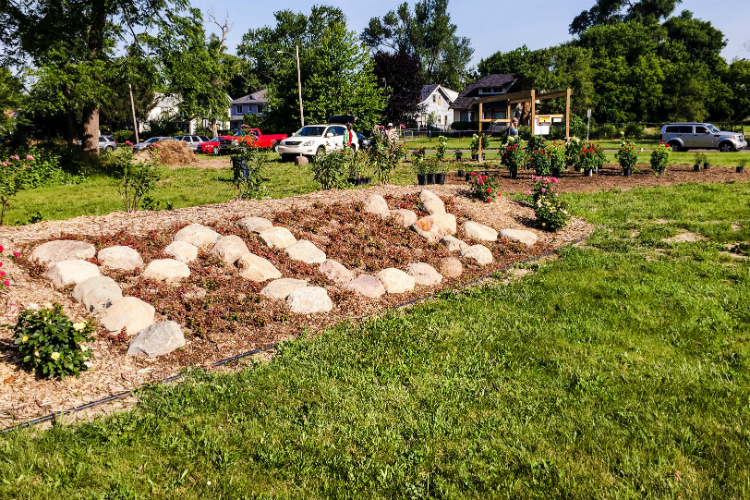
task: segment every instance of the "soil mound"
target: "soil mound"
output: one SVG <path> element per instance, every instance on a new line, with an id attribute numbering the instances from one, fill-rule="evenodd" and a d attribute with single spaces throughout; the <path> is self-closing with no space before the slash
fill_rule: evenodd
<path id="1" fill-rule="evenodd" d="M 197 164 L 199 161 L 193 151 L 187 143 L 183 141 L 167 140 L 162 140 L 147 146 L 146 151 L 136 154 L 136 158 L 145 160 L 153 154 L 163 163 L 168 166 L 176 166 Z"/>

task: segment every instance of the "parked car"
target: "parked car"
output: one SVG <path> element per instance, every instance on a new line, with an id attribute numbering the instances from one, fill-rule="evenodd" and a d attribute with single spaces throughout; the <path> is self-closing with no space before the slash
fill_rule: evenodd
<path id="1" fill-rule="evenodd" d="M 302 155 L 310 157 L 315 156 L 322 156 L 335 150 L 343 147 L 344 134 L 348 131 L 344 125 L 334 124 L 320 124 L 318 125 L 308 125 L 298 130 L 290 137 L 281 141 L 278 146 L 278 152 L 282 157 L 282 161 L 293 161 L 295 157 Z M 356 134 L 351 147 L 356 151 L 360 148 L 358 135 Z"/>
<path id="2" fill-rule="evenodd" d="M 173 138 L 169 137 L 153 137 L 145 141 L 138 143 L 133 146 L 133 151 L 139 151 L 143 150 L 152 143 L 160 141 L 173 140 Z"/>
<path id="3" fill-rule="evenodd" d="M 197 151 L 198 153 L 209 154 L 218 154 L 220 147 L 220 141 L 223 136 L 219 136 L 206 141 L 198 144 Z M 223 137 L 229 137 L 228 135 Z"/>
<path id="4" fill-rule="evenodd" d="M 722 152 L 737 151 L 748 146 L 742 134 L 721 131 L 713 125 L 708 123 L 672 123 L 661 127 L 661 141 L 671 146 L 675 152 L 691 149 L 717 149 Z"/>
<path id="5" fill-rule="evenodd" d="M 220 150 L 219 154 L 225 154 L 229 153 L 231 149 L 238 146 L 243 143 L 249 147 L 264 148 L 268 148 L 276 152 L 279 143 L 288 137 L 286 134 L 270 134 L 264 135 L 260 129 L 254 128 L 252 129 L 246 129 L 238 131 L 235 135 L 222 137 L 220 139 Z"/>
<path id="6" fill-rule="evenodd" d="M 117 145 L 115 141 L 109 136 L 99 136 L 99 151 L 113 151 L 117 149 Z"/>
<path id="7" fill-rule="evenodd" d="M 366 149 L 370 147 L 372 143 L 371 139 L 367 138 L 362 134 L 356 131 L 356 135 L 361 148 Z"/>
<path id="8" fill-rule="evenodd" d="M 176 136 L 172 139 L 185 142 L 195 151 L 199 149 L 199 144 L 204 143 L 209 141 L 208 137 L 196 135 L 184 135 L 182 136 Z"/>

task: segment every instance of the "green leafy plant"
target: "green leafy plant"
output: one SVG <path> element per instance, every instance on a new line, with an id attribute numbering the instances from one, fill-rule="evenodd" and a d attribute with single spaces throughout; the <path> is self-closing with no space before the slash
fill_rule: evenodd
<path id="1" fill-rule="evenodd" d="M 545 149 L 550 158 L 550 172 L 554 175 L 560 175 L 560 173 L 566 170 L 566 147 L 564 143 L 556 141 L 547 145 Z"/>
<path id="2" fill-rule="evenodd" d="M 528 163 L 535 171 L 537 175 L 547 175 L 550 173 L 551 165 L 551 157 L 544 148 L 542 149 L 535 149 L 528 153 Z"/>
<path id="3" fill-rule="evenodd" d="M 653 172 L 658 173 L 661 168 L 667 169 L 672 150 L 671 146 L 661 143 L 656 146 L 652 152 L 650 160 L 651 167 Z"/>
<path id="4" fill-rule="evenodd" d="M 570 217 L 567 204 L 560 199 L 555 187 L 559 183 L 558 179 L 554 177 L 532 176 L 532 189 L 524 192 L 524 194 L 532 196 L 532 202 L 535 212 L 536 217 L 543 229 L 550 231 L 556 231 L 565 227 L 570 222 Z"/>
<path id="5" fill-rule="evenodd" d="M 537 135 L 531 135 L 527 141 L 526 150 L 529 154 L 535 150 L 543 150 L 546 146 L 546 137 Z"/>
<path id="6" fill-rule="evenodd" d="M 436 156 L 438 160 L 442 161 L 444 158 L 447 150 L 448 144 L 447 139 L 443 136 L 438 137 L 438 144 L 436 147 Z"/>
<path id="7" fill-rule="evenodd" d="M 423 175 L 428 173 L 428 165 L 423 156 L 415 156 L 413 160 L 413 168 L 416 175 Z"/>
<path id="8" fill-rule="evenodd" d="M 471 152 L 475 155 L 478 154 L 480 142 L 481 139 L 481 145 L 483 150 L 486 150 L 489 146 L 489 140 L 487 136 L 483 133 L 479 134 L 480 135 L 474 134 L 472 138 L 470 145 Z"/>
<path id="9" fill-rule="evenodd" d="M 595 143 L 584 143 L 582 147 L 579 159 L 577 165 L 577 167 L 585 171 L 590 170 L 597 170 L 604 164 L 606 157 L 602 147 Z"/>
<path id="10" fill-rule="evenodd" d="M 498 179 L 493 175 L 482 174 L 475 172 L 470 172 L 469 187 L 473 197 L 486 203 L 492 203 L 496 197 L 502 196 L 498 189 L 499 185 Z"/>
<path id="11" fill-rule="evenodd" d="M 313 173 L 314 179 L 321 184 L 321 188 L 325 190 L 345 187 L 347 174 L 349 169 L 349 161 L 347 157 L 347 147 L 342 151 L 336 151 L 320 156 L 315 157 L 311 168 Z"/>
<path id="12" fill-rule="evenodd" d="M 525 164 L 526 158 L 526 154 L 519 144 L 513 144 L 505 147 L 502 151 L 502 157 L 501 155 L 502 162 L 508 169 L 508 170 L 514 174 Z"/>
<path id="13" fill-rule="evenodd" d="M 159 179 L 157 168 L 157 163 L 153 158 L 153 153 L 151 160 L 134 162 L 132 151 L 122 151 L 115 155 L 111 154 L 105 157 L 105 163 L 113 170 L 118 177 L 118 192 L 127 212 L 136 212 L 140 206 L 142 199 L 154 189 Z M 158 148 L 156 153 L 158 156 Z"/>
<path id="14" fill-rule="evenodd" d="M 637 163 L 638 157 L 638 152 L 634 144 L 630 142 L 622 142 L 619 146 L 615 156 L 619 164 L 623 170 L 634 169 Z"/>
<path id="15" fill-rule="evenodd" d="M 566 161 L 567 165 L 579 165 L 580 161 L 581 154 L 583 147 L 583 142 L 577 137 L 572 137 L 565 147 Z"/>
<path id="16" fill-rule="evenodd" d="M 457 148 L 454 150 L 454 154 L 457 161 L 462 161 L 463 153 L 459 148 Z"/>
<path id="17" fill-rule="evenodd" d="M 235 149 L 232 158 L 233 181 L 235 186 L 235 199 L 261 199 L 266 193 L 266 189 L 264 185 L 264 175 L 267 164 L 269 160 L 269 153 L 267 150 L 251 146 L 247 148 L 247 143 L 242 142 L 243 146 Z"/>
<path id="18" fill-rule="evenodd" d="M 124 143 L 127 141 L 131 141 L 134 137 L 134 132 L 127 130 L 119 130 L 121 131 L 114 132 L 113 136 L 114 140 L 118 143 Z"/>
<path id="19" fill-rule="evenodd" d="M 398 163 L 406 157 L 406 150 L 400 141 L 392 137 L 389 139 L 387 135 L 381 134 L 376 134 L 373 136 L 374 146 L 371 150 L 371 157 L 374 171 L 377 176 L 380 183 L 388 183 L 392 172 L 398 165 Z"/>
<path id="20" fill-rule="evenodd" d="M 6 210 L 10 207 L 11 202 L 24 187 L 28 169 L 30 169 L 30 163 L 35 160 L 30 154 L 23 159 L 17 155 L 12 155 L 9 159 L 0 163 L 0 225 L 3 224 Z"/>
<path id="21" fill-rule="evenodd" d="M 82 370 L 86 369 L 85 361 L 93 355 L 82 343 L 90 342 L 94 329 L 91 321 L 84 321 L 73 324 L 63 312 L 62 304 L 55 304 L 51 307 L 38 310 L 25 310 L 20 313 L 16 324 L 13 328 L 15 342 L 22 356 L 22 365 L 35 371 L 39 375 L 49 378 L 73 375 L 78 376 Z"/>

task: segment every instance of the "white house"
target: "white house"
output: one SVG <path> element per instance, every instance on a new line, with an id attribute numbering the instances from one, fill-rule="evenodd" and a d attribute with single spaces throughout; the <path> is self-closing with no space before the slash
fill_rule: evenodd
<path id="1" fill-rule="evenodd" d="M 230 129 L 236 129 L 240 128 L 244 120 L 244 115 L 249 114 L 253 115 L 258 114 L 262 115 L 266 109 L 268 101 L 266 97 L 267 89 L 262 89 L 255 92 L 231 101 L 230 106 Z"/>
<path id="2" fill-rule="evenodd" d="M 188 119 L 180 116 L 179 111 L 179 101 L 177 97 L 161 93 L 155 93 L 155 106 L 149 111 L 146 122 L 139 122 L 139 132 L 149 131 L 149 123 L 167 118 L 174 122 L 176 126 L 187 134 L 196 134 L 199 125 L 205 128 L 211 128 L 211 121 L 207 119 L 200 120 L 195 117 Z M 229 121 L 218 121 L 218 129 L 225 129 L 229 127 Z M 230 109 L 226 108 L 226 117 L 229 118 Z M 227 96 L 227 102 L 229 103 L 231 97 Z"/>
<path id="3" fill-rule="evenodd" d="M 417 123 L 420 128 L 430 125 L 442 129 L 448 129 L 454 120 L 454 114 L 450 107 L 458 96 L 458 92 L 446 88 L 438 84 L 424 86 L 421 92 L 421 101 L 422 111 L 417 118 Z"/>

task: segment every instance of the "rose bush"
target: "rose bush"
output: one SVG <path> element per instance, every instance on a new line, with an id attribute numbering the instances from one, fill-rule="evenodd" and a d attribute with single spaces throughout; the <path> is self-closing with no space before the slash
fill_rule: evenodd
<path id="1" fill-rule="evenodd" d="M 565 227 L 570 220 L 570 216 L 567 205 L 563 200 L 559 199 L 559 195 L 556 191 L 556 187 L 559 183 L 558 179 L 554 177 L 532 176 L 532 188 L 523 194 L 531 195 L 536 217 L 543 229 L 550 231 L 556 231 Z"/>
<path id="2" fill-rule="evenodd" d="M 630 142 L 622 142 L 617 151 L 615 156 L 623 170 L 634 169 L 637 163 L 638 156 L 638 152 L 634 144 Z"/>
<path id="3" fill-rule="evenodd" d="M 653 173 L 658 173 L 661 168 L 667 169 L 672 150 L 671 146 L 661 143 L 655 147 L 651 155 L 650 162 Z"/>
<path id="4" fill-rule="evenodd" d="M 491 175 L 482 174 L 475 172 L 471 172 L 469 182 L 470 189 L 473 197 L 487 203 L 493 202 L 496 197 L 502 196 L 498 189 L 499 185 L 497 178 Z"/>
<path id="5" fill-rule="evenodd" d="M 526 159 L 526 154 L 523 148 L 521 148 L 520 144 L 509 144 L 502 151 L 501 159 L 503 164 L 507 167 L 509 171 L 515 175 L 519 169 L 524 166 Z"/>

